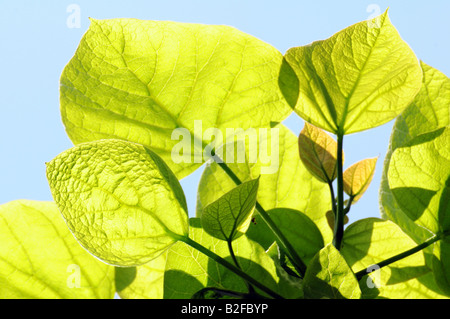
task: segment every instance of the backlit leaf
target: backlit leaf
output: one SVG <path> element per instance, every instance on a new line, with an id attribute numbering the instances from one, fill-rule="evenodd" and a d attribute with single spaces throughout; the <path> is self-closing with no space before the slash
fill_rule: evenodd
<path id="1" fill-rule="evenodd" d="M 202 149 L 212 140 L 216 147 L 222 142 L 210 136 L 211 130 L 217 128 L 224 140 L 228 135 L 227 128 L 269 127 L 272 121 L 279 122 L 292 112 L 279 89 L 278 79 L 282 64 L 282 54 L 269 44 L 228 26 L 194 24 L 165 21 L 146 21 L 134 19 L 121 19 L 99 20 L 91 19 L 91 25 L 83 37 L 74 56 L 65 68 L 61 77 L 61 114 L 68 135 L 75 144 L 102 139 L 117 138 L 139 143 L 155 151 L 180 179 L 202 165 L 208 159 L 202 158 Z M 175 160 L 171 151 L 184 147 L 185 153 Z M 294 74 L 283 72 L 288 81 Z"/>
<path id="2" fill-rule="evenodd" d="M 372 20 L 357 23 L 337 33 L 325 40 L 313 42 L 309 45 L 289 49 L 285 55 L 285 59 L 295 72 L 300 83 L 295 112 L 307 121 L 334 134 L 348 134 L 376 127 L 395 118 L 411 103 L 421 86 L 422 73 L 417 59 L 410 47 L 404 42 L 390 21 L 387 12 Z M 286 95 L 292 95 L 292 92 L 287 92 Z"/>
<path id="3" fill-rule="evenodd" d="M 380 197 L 381 209 L 384 215 L 395 222 L 418 243 L 422 242 L 433 235 L 430 231 L 414 223 L 414 220 L 409 217 L 398 204 L 389 186 L 387 175 L 393 152 L 398 148 L 407 144 L 414 138 L 422 134 L 428 133 L 447 126 L 450 124 L 450 80 L 446 75 L 422 62 L 423 75 L 422 88 L 410 106 L 398 117 L 393 128 L 389 147 L 384 164 L 380 192 Z"/>
<path id="4" fill-rule="evenodd" d="M 135 266 L 143 264 L 158 256 L 181 237 L 188 235 L 188 216 L 184 194 L 177 179 L 161 159 L 153 152 L 140 145 L 124 141 L 111 139 L 80 144 L 60 154 L 47 165 L 47 176 L 53 196 L 70 229 L 82 245 L 93 254 L 105 262 L 120 266 Z"/>
<path id="5" fill-rule="evenodd" d="M 332 233 L 326 221 L 325 214 L 331 207 L 331 203 L 328 186 L 314 177 L 300 160 L 298 152 L 298 137 L 283 125 L 277 125 L 278 130 L 269 130 L 264 135 L 265 129 L 259 129 L 259 138 L 256 148 L 252 149 L 248 143 L 239 148 L 239 142 L 233 150 L 228 146 L 224 152 L 224 157 L 231 152 L 235 156 L 235 160 L 227 163 L 231 170 L 243 181 L 251 180 L 259 177 L 259 186 L 257 196 L 257 200 L 266 211 L 275 208 L 290 208 L 300 211 L 309 217 L 321 231 L 325 243 L 332 240 Z M 216 200 L 221 196 L 235 187 L 236 185 L 217 163 L 213 163 L 206 166 L 198 186 L 197 207 L 196 216 L 201 216 L 204 207 Z M 243 156 L 243 161 L 237 161 L 238 155 Z M 260 219 L 256 216 L 258 223 L 264 222 Z M 250 160 L 255 155 L 254 159 Z"/>
<path id="6" fill-rule="evenodd" d="M 0 299 L 110 299 L 114 297 L 114 268 L 96 259 L 80 246 L 68 229 L 55 203 L 26 200 L 16 200 L 0 206 Z"/>
<path id="7" fill-rule="evenodd" d="M 350 196 L 354 197 L 353 202 L 358 201 L 362 196 L 369 186 L 372 180 L 374 174 L 377 161 L 378 158 L 371 158 L 369 159 L 365 159 L 354 164 L 345 170 L 343 174 L 344 186 L 344 191 Z"/>
<path id="8" fill-rule="evenodd" d="M 361 291 L 355 276 L 343 257 L 339 252 L 332 244 L 329 244 L 320 250 L 309 264 L 303 281 L 305 297 L 313 299 L 323 298 L 342 299 L 359 299 L 361 296 Z"/>
<path id="9" fill-rule="evenodd" d="M 299 136 L 298 142 L 300 158 L 307 169 L 320 180 L 327 183 L 332 182 L 337 176 L 337 143 L 332 137 L 322 130 L 310 124 L 306 123 Z"/>

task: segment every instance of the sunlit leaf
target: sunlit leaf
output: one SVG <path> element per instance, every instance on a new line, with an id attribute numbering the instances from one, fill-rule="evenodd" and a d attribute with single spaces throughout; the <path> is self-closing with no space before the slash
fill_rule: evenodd
<path id="1" fill-rule="evenodd" d="M 19 200 L 0 205 L 0 299 L 109 299 L 114 297 L 114 267 L 105 264 L 95 258 L 79 245 L 65 224 L 55 203 L 26 200 Z"/>
<path id="2" fill-rule="evenodd" d="M 422 62 L 423 75 L 422 88 L 410 106 L 398 117 L 393 128 L 389 147 L 384 164 L 380 192 L 381 211 L 390 219 L 394 221 L 418 243 L 422 242 L 433 235 L 430 231 L 416 224 L 403 210 L 397 202 L 389 186 L 387 175 L 393 152 L 398 148 L 407 144 L 414 138 L 422 134 L 428 133 L 447 126 L 450 124 L 450 80 L 446 75 Z"/>
<path id="3" fill-rule="evenodd" d="M 191 298 L 193 294 L 202 289 L 208 287 L 213 287 L 241 292 L 248 292 L 247 286 L 244 280 L 224 267 L 218 264 L 213 260 L 183 242 L 178 242 L 169 250 L 167 260 L 164 284 L 164 298 L 171 299 L 180 299 Z M 264 251 L 261 246 L 250 240 L 246 236 L 242 236 L 233 242 L 233 248 L 240 266 L 242 270 L 272 289 L 277 290 L 278 278 L 273 260 Z M 213 237 L 204 231 L 201 227 L 201 222 L 199 218 L 190 218 L 190 238 L 222 257 L 232 262 L 226 242 Z"/>
<path id="4" fill-rule="evenodd" d="M 334 134 L 348 134 L 376 127 L 395 118 L 411 103 L 421 86 L 422 73 L 417 59 L 414 53 L 402 39 L 390 21 L 387 11 L 373 20 L 360 22 L 338 32 L 328 39 L 314 42 L 309 45 L 289 49 L 285 55 L 286 61 L 296 73 L 300 83 L 295 112 L 307 121 Z M 289 96 L 293 92 L 285 92 Z"/>
<path id="5" fill-rule="evenodd" d="M 99 20 L 91 19 L 90 27 L 83 37 L 74 56 L 65 68 L 61 77 L 61 114 L 69 137 L 75 144 L 101 139 L 117 138 L 139 143 L 155 151 L 168 165 L 179 179 L 184 177 L 202 165 L 208 159 L 202 158 L 202 150 L 212 139 L 215 146 L 220 145 L 220 140 L 208 135 L 216 127 L 224 139 L 228 137 L 227 128 L 269 127 L 271 122 L 279 122 L 288 116 L 292 111 L 279 89 L 279 73 L 283 71 L 286 82 L 294 75 L 281 69 L 283 59 L 281 53 L 269 44 L 229 26 L 193 24 L 164 21 L 146 21 L 134 19 L 121 19 Z M 172 150 L 184 149 L 184 154 L 174 159 Z"/>
<path id="6" fill-rule="evenodd" d="M 353 202 L 357 202 L 362 196 L 369 186 L 371 182 L 375 172 L 376 163 L 378 158 L 372 158 L 368 159 L 365 159 L 354 164 L 345 170 L 343 174 L 344 188 L 345 193 L 353 197 Z"/>
<path id="7" fill-rule="evenodd" d="M 188 216 L 184 193 L 177 179 L 161 159 L 153 152 L 140 145 L 124 141 L 111 139 L 80 144 L 60 154 L 47 165 L 47 176 L 53 196 L 70 229 L 82 245 L 93 254 L 107 263 L 122 266 L 135 266 L 143 264 L 158 256 L 181 237 L 188 235 Z"/>

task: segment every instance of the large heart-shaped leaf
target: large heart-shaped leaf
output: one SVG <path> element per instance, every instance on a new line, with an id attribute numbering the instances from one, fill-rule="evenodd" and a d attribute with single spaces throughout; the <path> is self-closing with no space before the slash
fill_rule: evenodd
<path id="1" fill-rule="evenodd" d="M 160 157 L 153 152 L 140 145 L 120 140 L 111 139 L 80 144 L 60 154 L 47 165 L 47 176 L 53 196 L 70 229 L 84 247 L 97 257 L 110 264 L 121 266 L 135 266 L 143 264 L 158 256 L 180 238 L 188 235 L 188 216 L 184 193 L 177 179 Z"/>
<path id="2" fill-rule="evenodd" d="M 0 205 L 0 299 L 73 299 L 78 298 L 82 299 L 91 298 L 109 299 L 114 297 L 114 268 L 96 259 L 79 245 L 65 224 L 55 203 L 26 200 L 19 200 Z"/>
<path id="3" fill-rule="evenodd" d="M 289 49 L 285 55 L 286 61 L 296 73 L 300 83 L 295 112 L 307 121 L 330 132 L 338 134 L 348 134 L 376 127 L 393 119 L 401 113 L 411 102 L 420 89 L 422 74 L 417 58 L 407 44 L 402 40 L 394 26 L 391 25 L 387 12 L 372 20 L 360 22 L 345 29 L 322 41 L 317 41 L 309 45 Z M 285 94 L 292 95 L 292 91 Z"/>
<path id="4" fill-rule="evenodd" d="M 218 129 L 224 140 L 230 133 L 225 129 L 232 128 L 268 127 L 272 121 L 279 122 L 292 112 L 279 89 L 279 72 L 287 73 L 282 78 L 296 77 L 287 69 L 282 67 L 282 54 L 273 47 L 232 27 L 157 21 L 144 21 L 133 19 L 91 20 L 91 25 L 81 41 L 75 55 L 64 69 L 61 79 L 61 114 L 69 137 L 76 144 L 83 142 L 108 138 L 119 138 L 139 143 L 155 151 L 163 159 L 179 178 L 186 176 L 200 166 L 205 161 L 201 157 L 203 148 L 212 139 L 217 146 L 221 142 L 212 138 L 210 130 Z M 183 157 L 173 160 L 171 151 L 180 147 L 179 142 L 188 147 Z"/>

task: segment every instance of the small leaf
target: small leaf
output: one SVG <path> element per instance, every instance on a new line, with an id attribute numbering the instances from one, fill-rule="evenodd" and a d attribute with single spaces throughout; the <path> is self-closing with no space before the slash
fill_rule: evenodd
<path id="1" fill-rule="evenodd" d="M 182 299 L 191 298 L 193 294 L 202 289 L 208 287 L 217 287 L 234 291 L 248 293 L 248 288 L 244 280 L 224 267 L 218 264 L 213 260 L 183 242 L 177 242 L 168 252 L 164 282 L 164 299 Z M 233 242 L 233 247 L 239 264 L 242 270 L 268 287 L 278 292 L 283 293 L 277 289 L 279 280 L 274 262 L 271 258 L 260 245 L 250 240 L 245 235 L 240 237 Z M 190 230 L 189 237 L 228 261 L 232 262 L 226 242 L 211 236 L 201 227 L 201 222 L 200 218 L 190 218 Z"/>
<path id="2" fill-rule="evenodd" d="M 238 144 L 235 144 L 234 151 L 227 147 L 223 157 L 227 158 L 230 154 L 235 155 L 238 149 L 245 157 L 245 161 L 225 161 L 231 170 L 243 181 L 254 179 L 260 176 L 257 200 L 266 211 L 275 208 L 290 208 L 300 211 L 309 217 L 319 228 L 325 242 L 332 241 L 333 232 L 329 229 L 324 214 L 331 205 L 328 186 L 314 177 L 300 160 L 298 153 L 298 137 L 284 125 L 280 124 L 275 126 L 276 130 L 267 131 L 263 128 L 257 130 L 259 138 L 257 148 L 258 155 L 257 160 L 251 162 L 252 152 L 252 147 L 246 142 L 244 151 L 240 151 Z M 218 199 L 224 194 L 232 190 L 236 185 L 217 163 L 214 162 L 206 166 L 199 182 L 196 211 L 196 215 L 200 217 L 204 207 Z M 270 166 L 277 169 L 268 173 L 264 171 L 270 161 Z M 256 217 L 258 225 L 264 222 Z"/>
<path id="3" fill-rule="evenodd" d="M 95 258 L 79 245 L 65 224 L 55 203 L 26 200 L 18 200 L 0 205 L 0 299 L 113 299 L 115 290 L 114 281 L 114 267 L 107 265 Z"/>
<path id="4" fill-rule="evenodd" d="M 334 230 L 335 222 L 335 213 L 334 215 L 333 211 L 330 210 L 326 212 L 326 217 L 331 230 Z M 345 215 L 344 218 L 344 225 L 348 223 L 349 221 L 348 215 Z"/>
<path id="5" fill-rule="evenodd" d="M 299 136 L 298 142 L 300 158 L 307 169 L 320 180 L 327 183 L 332 182 L 337 176 L 337 144 L 335 140 L 324 131 L 306 122 L 304 127 Z"/>
<path id="6" fill-rule="evenodd" d="M 326 40 L 313 42 L 309 45 L 289 49 L 285 55 L 285 59 L 295 72 L 300 83 L 295 112 L 307 121 L 327 131 L 337 134 L 349 134 L 379 126 L 395 118 L 411 103 L 421 86 L 422 72 L 417 58 L 409 46 L 402 39 L 390 21 L 387 12 L 371 21 L 359 22 L 335 34 Z M 293 95 L 292 91 L 286 91 L 284 95 Z"/>
<path id="7" fill-rule="evenodd" d="M 107 263 L 120 266 L 136 266 L 146 263 L 162 253 L 180 237 L 188 235 L 188 216 L 184 193 L 176 177 L 156 154 L 140 145 L 120 140 L 110 139 L 80 144 L 60 154 L 47 165 L 47 176 L 53 196 L 69 228 L 81 244 L 94 255 Z"/>
<path id="8" fill-rule="evenodd" d="M 344 190 L 346 194 L 353 197 L 353 203 L 357 202 L 362 196 L 369 186 L 375 173 L 375 169 L 378 157 L 375 158 L 365 159 L 354 164 L 345 170 L 343 174 L 344 184 Z"/>
<path id="9" fill-rule="evenodd" d="M 312 299 L 324 298 L 341 299 L 359 299 L 361 296 L 361 291 L 359 287 L 358 282 L 352 271 L 341 254 L 332 244 L 329 244 L 319 251 L 309 264 L 303 280 L 305 297 Z"/>
<path id="10" fill-rule="evenodd" d="M 256 202 L 256 196 L 259 184 L 259 178 L 257 179 L 248 181 L 243 183 L 224 195 L 214 202 L 205 207 L 202 214 L 201 219 L 203 229 L 210 235 L 222 240 L 231 241 L 239 237 L 247 231 Z"/>

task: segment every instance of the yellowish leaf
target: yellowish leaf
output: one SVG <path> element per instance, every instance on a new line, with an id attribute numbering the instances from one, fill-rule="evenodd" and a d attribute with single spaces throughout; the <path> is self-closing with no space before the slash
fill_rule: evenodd
<path id="1" fill-rule="evenodd" d="M 376 158 L 371 158 L 362 160 L 354 164 L 344 171 L 343 175 L 344 183 L 344 190 L 346 194 L 353 197 L 353 203 L 360 199 L 369 186 L 374 174 L 375 170 L 376 164 L 378 157 L 374 157 Z"/>
<path id="2" fill-rule="evenodd" d="M 337 177 L 337 143 L 331 136 L 321 129 L 314 126 L 306 122 L 305 125 L 299 136 L 298 142 L 299 144 L 299 151 L 300 157 L 303 163 L 310 172 L 319 179 L 324 182 L 331 182 Z"/>

